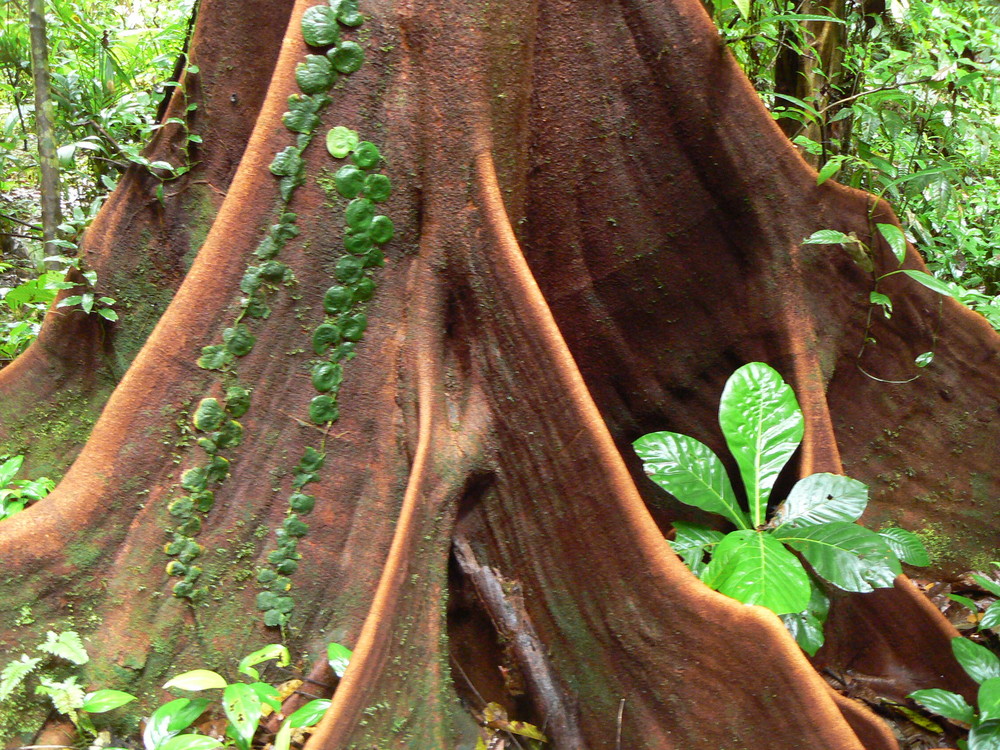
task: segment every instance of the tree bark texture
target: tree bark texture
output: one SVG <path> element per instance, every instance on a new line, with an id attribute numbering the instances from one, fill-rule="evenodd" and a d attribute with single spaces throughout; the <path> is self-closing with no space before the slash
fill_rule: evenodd
<path id="1" fill-rule="evenodd" d="M 318 657 L 330 640 L 352 646 L 355 655 L 309 748 L 473 748 L 485 701 L 501 702 L 513 718 L 551 725 L 562 746 L 636 748 L 896 748 L 882 720 L 829 689 L 771 613 L 714 594 L 689 574 L 662 538 L 671 521 L 703 518 L 663 497 L 642 474 L 629 442 L 662 428 L 693 435 L 723 453 L 715 413 L 724 381 L 743 362 L 767 360 L 793 384 L 806 417 L 806 436 L 793 474 L 844 470 L 873 486 L 868 525 L 894 523 L 947 540 L 935 572 L 950 575 L 997 555 L 998 337 L 979 316 L 896 275 L 886 286 L 897 312 L 874 324 L 859 360 L 872 281 L 840 248 L 799 245 L 817 228 L 852 232 L 874 247 L 880 270 L 896 262 L 871 227 L 894 219 L 888 206 L 831 182 L 821 185 L 775 125 L 723 46 L 697 0 L 510 0 L 504 3 L 362 1 L 364 25 L 341 33 L 364 44 L 367 63 L 334 86 L 313 140 L 301 150 L 305 180 L 284 203 L 269 164 L 299 137 L 281 123 L 307 53 L 299 22 L 311 2 L 296 2 L 273 71 L 260 49 L 276 51 L 284 3 L 204 0 L 192 54 L 216 55 L 218 77 L 204 81 L 205 163 L 240 167 L 210 190 L 212 227 L 195 254 L 188 235 L 194 178 L 157 206 L 146 176 L 127 179 L 88 235 L 88 251 L 139 298 L 149 277 L 132 247 L 160 236 L 163 250 L 139 256 L 165 266 L 163 289 L 177 291 L 136 356 L 143 318 L 111 327 L 80 314 L 49 318 L 43 338 L 0 376 L 11 403 L 83 398 L 91 411 L 110 393 L 90 436 L 52 495 L 1 525 L 3 639 L 12 650 L 50 627 L 70 625 L 90 633 L 93 683 L 149 691 L 186 666 L 224 668 L 250 649 L 286 636 L 296 651 Z M 950 627 L 903 576 L 895 588 L 838 600 L 818 665 L 884 681 L 887 695 L 941 686 L 974 695 L 949 653 Z M 343 245 L 346 201 L 333 186 L 342 161 L 324 150 L 323 135 L 344 125 L 380 147 L 394 189 L 379 210 L 396 224 L 383 266 L 354 267 Z M 204 469 L 219 456 L 213 505 L 182 533 L 200 545 L 195 601 L 177 596 L 163 545 L 176 537 L 183 471 Z M 315 331 L 348 320 L 365 331 L 343 365 L 334 421 L 314 418 Z M 299 538 L 297 570 L 286 574 L 292 606 L 284 632 L 263 625 L 258 570 L 272 570 L 277 528 Z M 251 391 L 240 444 L 209 451 L 191 420 L 206 397 L 225 403 L 238 387 Z M 261 242 L 296 213 L 270 284 L 248 293 L 247 267 L 261 267 Z M 224 330 L 235 355 L 217 371 L 197 366 L 205 346 L 222 346 Z M 355 290 L 349 311 L 323 313 L 332 285 Z M 935 363 L 910 384 L 888 384 L 914 374 L 913 357 L 932 348 Z M 317 499 L 311 514 L 288 515 L 298 489 Z M 231 119 L 227 101 L 249 104 L 266 91 L 262 105 Z M 248 327 L 250 348 L 232 344 L 237 321 Z M 26 606 L 36 624 L 14 626 Z M 905 267 L 923 267 L 911 248 Z"/>

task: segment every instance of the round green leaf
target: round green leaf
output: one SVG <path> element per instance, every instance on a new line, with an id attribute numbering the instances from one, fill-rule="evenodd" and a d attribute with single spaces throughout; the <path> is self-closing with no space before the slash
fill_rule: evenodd
<path id="1" fill-rule="evenodd" d="M 354 165 L 350 164 L 345 164 L 334 174 L 334 183 L 337 190 L 341 195 L 347 198 L 355 198 L 361 193 L 365 183 L 365 172 Z"/>
<path id="2" fill-rule="evenodd" d="M 720 401 L 719 420 L 727 444 L 739 467 L 748 498 L 751 522 L 755 528 L 763 523 L 771 490 L 781 470 L 802 441 L 804 421 L 793 391 L 773 368 L 761 362 L 752 362 L 736 370 L 727 382 Z"/>
<path id="3" fill-rule="evenodd" d="M 374 246 L 371 235 L 367 232 L 363 231 L 355 231 L 348 229 L 344 236 L 344 247 L 351 253 L 355 255 L 364 255 L 370 251 Z"/>
<path id="4" fill-rule="evenodd" d="M 227 389 L 225 398 L 226 402 L 226 409 L 232 418 L 237 419 L 242 416 L 248 411 L 250 404 L 250 394 L 248 390 L 240 386 L 234 386 Z"/>
<path id="5" fill-rule="evenodd" d="M 372 173 L 365 176 L 363 192 L 365 196 L 371 200 L 378 203 L 383 202 L 388 199 L 391 193 L 391 181 L 386 175 L 379 173 Z"/>
<path id="6" fill-rule="evenodd" d="M 345 211 L 345 219 L 347 226 L 354 230 L 363 231 L 367 229 L 371 224 L 375 214 L 375 207 L 372 201 L 365 198 L 355 198 L 348 205 Z"/>
<path id="7" fill-rule="evenodd" d="M 296 81 L 301 91 L 306 94 L 317 94 L 325 91 L 332 85 L 335 73 L 327 57 L 320 55 L 307 55 L 304 61 L 297 65 L 295 73 Z"/>
<path id="8" fill-rule="evenodd" d="M 359 138 L 357 132 L 343 126 L 336 126 L 327 133 L 326 140 L 326 146 L 329 153 L 335 158 L 343 158 L 349 155 L 354 148 L 359 144 Z"/>
<path id="9" fill-rule="evenodd" d="M 341 330 L 335 325 L 328 323 L 323 323 L 316 328 L 313 333 L 312 342 L 314 352 L 318 355 L 322 355 L 329 347 L 340 343 L 342 337 Z"/>
<path id="10" fill-rule="evenodd" d="M 290 509 L 299 514 L 307 514 L 315 507 L 315 497 L 301 493 L 294 493 L 289 499 L 289 505 Z"/>
<path id="11" fill-rule="evenodd" d="M 206 398 L 201 400 L 193 416 L 192 421 L 195 428 L 200 431 L 209 432 L 217 430 L 227 417 L 222 407 L 216 398 Z"/>
<path id="12" fill-rule="evenodd" d="M 355 301 L 366 301 L 372 298 L 375 288 L 375 283 L 371 278 L 365 277 L 358 281 L 354 289 L 354 297 Z"/>
<path id="13" fill-rule="evenodd" d="M 749 528 L 748 520 L 739 506 L 723 464 L 708 447 L 691 437 L 671 432 L 657 432 L 645 435 L 634 442 L 633 447 L 644 463 L 644 471 L 655 482 L 679 501 L 706 511 L 722 515 L 741 528 Z"/>
<path id="14" fill-rule="evenodd" d="M 706 585 L 741 602 L 763 606 L 778 614 L 798 613 L 806 609 L 811 595 L 811 587 L 808 575 L 797 558 L 769 534 L 747 529 L 730 532 L 717 546 L 703 578 Z"/>
<path id="15" fill-rule="evenodd" d="M 837 521 L 852 522 L 860 517 L 868 504 L 868 489 L 865 484 L 845 476 L 827 473 L 816 473 L 799 480 L 792 488 L 787 498 L 778 508 L 771 525 L 797 527 L 820 524 Z"/>
<path id="16" fill-rule="evenodd" d="M 333 286 L 325 293 L 323 302 L 324 310 L 329 314 L 333 315 L 344 312 L 350 309 L 354 302 L 352 289 L 342 286 Z"/>
<path id="17" fill-rule="evenodd" d="M 327 395 L 320 395 L 313 398 L 310 403 L 309 410 L 310 420 L 316 424 L 322 424 L 336 420 L 339 416 L 339 409 L 335 399 Z"/>
<path id="18" fill-rule="evenodd" d="M 342 324 L 344 340 L 358 342 L 362 337 L 367 325 L 367 317 L 362 313 L 345 318 Z"/>
<path id="19" fill-rule="evenodd" d="M 782 527 L 773 531 L 774 537 L 801 552 L 819 576 L 845 591 L 868 592 L 874 588 L 891 587 L 901 570 L 898 560 L 885 541 L 878 534 L 855 523 L 834 522 L 826 524 L 796 528 Z"/>
<path id="20" fill-rule="evenodd" d="M 244 356 L 251 351 L 255 342 L 255 338 L 244 323 L 239 323 L 235 327 L 227 328 L 223 331 L 223 340 L 228 348 L 235 356 L 240 357 Z"/>
<path id="21" fill-rule="evenodd" d="M 360 26 L 364 20 L 363 15 L 359 12 L 357 0 L 336 0 L 336 2 L 331 2 L 331 5 L 336 5 L 338 18 L 345 26 L 352 27 Z"/>
<path id="22" fill-rule="evenodd" d="M 330 6 L 312 6 L 304 12 L 301 23 L 304 41 L 310 46 L 319 47 L 335 44 L 339 41 L 339 28 L 337 20 L 337 14 Z"/>
<path id="23" fill-rule="evenodd" d="M 380 215 L 374 217 L 369 228 L 369 233 L 374 243 L 380 245 L 384 244 L 390 241 L 394 234 L 394 227 L 392 221 L 386 216 Z"/>
<path id="24" fill-rule="evenodd" d="M 348 74 L 355 72 L 363 65 L 365 59 L 364 52 L 361 46 L 355 42 L 351 41 L 343 41 L 335 48 L 330 50 L 327 54 L 332 63 L 333 67 L 341 73 Z"/>
<path id="25" fill-rule="evenodd" d="M 342 256 L 336 263 L 334 274 L 337 280 L 345 284 L 353 283 L 358 281 L 362 278 L 365 266 L 363 258 L 355 256 Z"/>
<path id="26" fill-rule="evenodd" d="M 311 373 L 312 382 L 317 391 L 324 393 L 328 392 L 339 386 L 342 382 L 343 374 L 342 366 L 338 363 L 324 362 L 314 366 Z"/>
<path id="27" fill-rule="evenodd" d="M 379 150 L 373 143 L 366 141 L 362 141 L 354 149 L 352 155 L 352 159 L 356 165 L 364 169 L 369 169 L 375 166 L 379 161 L 381 157 Z"/>
<path id="28" fill-rule="evenodd" d="M 223 345 L 210 345 L 202 348 L 201 354 L 196 363 L 199 368 L 210 370 L 220 370 L 233 361 L 233 354 Z"/>

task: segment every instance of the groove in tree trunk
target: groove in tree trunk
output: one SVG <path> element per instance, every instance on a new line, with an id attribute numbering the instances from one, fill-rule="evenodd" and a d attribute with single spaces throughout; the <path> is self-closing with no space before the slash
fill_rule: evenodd
<path id="1" fill-rule="evenodd" d="M 355 655 L 309 748 L 473 747 L 483 701 L 498 700 L 516 717 L 545 725 L 563 747 L 614 748 L 622 699 L 622 748 L 895 748 L 889 729 L 865 709 L 832 693 L 772 615 L 703 588 L 671 553 L 661 529 L 696 512 L 659 499 L 627 446 L 646 430 L 668 429 L 693 435 L 722 452 L 715 413 L 723 382 L 743 362 L 768 360 L 793 384 L 808 422 L 797 473 L 846 470 L 874 488 L 867 524 L 895 523 L 949 540 L 935 572 L 947 575 L 996 555 L 997 337 L 981 318 L 897 276 L 885 285 L 897 312 L 875 325 L 859 362 L 871 281 L 839 248 L 798 244 L 817 228 L 852 231 L 875 248 L 880 269 L 895 262 L 870 227 L 893 217 L 867 195 L 816 179 L 760 105 L 696 0 L 362 2 L 365 25 L 344 35 L 362 41 L 368 62 L 332 89 L 316 137 L 303 151 L 305 181 L 285 205 L 268 165 L 297 138 L 281 124 L 306 53 L 299 22 L 310 2 L 296 2 L 271 76 L 283 3 L 204 0 L 191 53 L 204 79 L 205 165 L 222 175 L 243 154 L 234 177 L 201 178 L 223 192 L 207 237 L 187 269 L 194 177 L 156 206 L 150 179 L 131 173 L 88 235 L 88 252 L 137 297 L 152 279 L 131 249 L 160 232 L 164 250 L 140 256 L 168 266 L 163 285 L 177 292 L 138 355 L 147 316 L 125 309 L 118 327 L 76 314 L 50 317 L 41 340 L 0 376 L 8 426 L 17 405 L 74 398 L 93 412 L 111 394 L 86 443 L 53 495 L 1 525 L 3 640 L 13 650 L 56 625 L 89 632 L 93 684 L 149 691 L 186 666 L 221 667 L 280 634 L 262 623 L 289 618 L 285 633 L 295 649 L 318 657 L 331 639 L 353 647 Z M 837 601 L 817 664 L 886 681 L 888 694 L 938 686 L 973 694 L 947 645 L 954 632 L 904 577 L 894 589 Z M 345 201 L 333 186 L 340 165 L 322 146 L 326 131 L 340 124 L 379 145 L 394 189 L 380 210 L 396 224 L 383 267 L 359 268 L 343 248 Z M 316 406 L 314 332 L 327 319 L 353 340 L 364 326 L 352 358 L 342 346 L 343 383 Z M 214 423 L 202 399 L 213 397 L 236 413 L 235 387 L 251 391 L 239 445 L 195 444 Z M 213 466 L 215 506 L 197 515 L 183 505 L 182 471 Z M 202 546 L 182 579 L 166 575 L 170 541 Z M 224 329 L 232 355 L 219 371 L 197 366 L 203 347 L 221 345 Z M 273 556 L 278 528 L 297 540 L 297 570 Z M 886 384 L 908 377 L 916 354 L 932 349 L 936 361 L 912 384 Z M 356 303 L 345 313 L 327 289 L 352 286 Z M 311 514 L 287 518 L 305 492 L 317 499 Z M 285 233 L 275 266 L 267 264 L 274 232 Z M 203 474 L 183 476 L 197 501 Z M 267 90 L 245 149 L 245 128 Z M 36 624 L 17 627 L 27 606 Z M 225 102 L 247 107 L 236 119 Z"/>

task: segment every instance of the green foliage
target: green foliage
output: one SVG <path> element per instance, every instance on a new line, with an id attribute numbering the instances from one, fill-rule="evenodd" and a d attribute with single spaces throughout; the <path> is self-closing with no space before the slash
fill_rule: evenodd
<path id="1" fill-rule="evenodd" d="M 965 296 L 959 285 L 941 279 L 922 271 L 898 267 L 893 270 L 876 273 L 873 251 L 852 233 L 848 234 L 835 230 L 826 229 L 815 232 L 802 240 L 801 245 L 839 245 L 861 269 L 872 275 L 873 287 L 869 294 L 870 310 L 867 318 L 863 340 L 862 353 L 867 345 L 877 343 L 871 335 L 872 321 L 871 309 L 879 307 L 887 320 L 891 317 L 893 309 L 892 300 L 878 289 L 885 279 L 902 274 L 923 286 L 939 294 L 952 297 L 961 302 Z M 903 265 L 906 255 L 906 239 L 901 230 L 893 224 L 876 224 L 877 230 L 893 252 L 899 267 Z M 921 353 L 915 360 L 916 367 L 926 367 L 932 362 L 934 352 Z"/>
<path id="2" fill-rule="evenodd" d="M 972 578 L 980 586 L 994 596 L 998 597 L 998 600 L 992 602 L 980 616 L 979 606 L 969 598 L 957 595 L 948 595 L 951 599 L 962 604 L 977 616 L 978 630 L 992 630 L 1000 635 L 1000 583 L 979 573 L 973 573 Z M 993 565 L 1000 569 L 1000 562 L 993 562 Z"/>
<path id="3" fill-rule="evenodd" d="M 968 750 L 998 750 L 1000 746 L 1000 658 L 987 648 L 964 638 L 952 638 L 951 645 L 955 658 L 966 672 L 979 686 L 977 699 L 978 711 L 961 696 L 946 690 L 936 688 L 915 691 L 908 696 L 933 713 L 972 726 L 967 742 L 960 742 L 959 746 Z"/>
<path id="4" fill-rule="evenodd" d="M 250 654 L 240 661 L 237 671 L 251 678 L 253 682 L 229 682 L 221 675 L 211 670 L 199 669 L 178 675 L 165 683 L 164 688 L 195 692 L 222 690 L 219 705 L 227 720 L 226 735 L 239 750 L 250 750 L 262 720 L 273 711 L 280 711 L 285 695 L 272 685 L 261 681 L 257 665 L 274 660 L 281 667 L 289 665 L 290 656 L 286 647 L 279 644 L 270 644 Z M 156 709 L 147 723 L 143 739 L 145 750 L 213 750 L 220 745 L 218 741 L 200 734 L 185 733 L 204 712 L 213 710 L 212 700 L 203 698 L 192 700 L 180 697 Z M 313 699 L 285 718 L 273 742 L 274 750 L 288 750 L 293 730 L 313 726 L 320 720 L 331 702 L 325 699 Z M 338 644 L 330 644 L 328 648 L 346 663 L 352 652 Z"/>
<path id="5" fill-rule="evenodd" d="M 0 465 L 0 520 L 5 519 L 21 511 L 28 505 L 45 497 L 55 486 L 55 482 L 47 477 L 42 477 L 32 480 L 14 479 L 20 470 L 24 459 L 24 455 L 17 455 L 5 459 Z"/>
<path id="6" fill-rule="evenodd" d="M 832 178 L 889 199 L 902 221 L 905 235 L 920 249 L 935 276 L 954 285 L 956 295 L 1000 329 L 1000 257 L 994 250 L 1000 243 L 1000 227 L 995 220 L 1000 204 L 1000 161 L 996 156 L 1000 138 L 1000 91 L 994 83 L 1000 68 L 1000 10 L 995 4 L 964 0 L 942 3 L 931 0 L 886 3 L 887 11 L 865 15 L 862 3 L 848 3 L 842 19 L 797 13 L 799 0 L 705 0 L 722 36 L 773 113 L 784 122 L 791 138 L 818 162 L 818 183 Z M 817 86 L 819 98 L 800 99 L 775 90 L 779 67 L 790 54 L 809 59 L 814 55 L 804 28 L 808 20 L 825 20 L 843 25 L 842 61 Z M 818 140 L 805 135 L 819 133 Z"/>
<path id="7" fill-rule="evenodd" d="M 88 715 L 108 712 L 135 700 L 134 696 L 117 690 L 106 689 L 87 693 L 79 683 L 76 675 L 68 673 L 67 665 L 80 666 L 89 662 L 89 656 L 78 633 L 71 631 L 48 631 L 44 642 L 37 646 L 37 650 L 48 654 L 53 658 L 31 657 L 23 653 L 18 660 L 8 663 L 0 672 L 0 703 L 7 700 L 22 687 L 29 676 L 36 673 L 38 683 L 34 690 L 34 694 L 48 697 L 56 711 L 68 717 L 79 731 L 93 736 L 97 734 Z"/>
<path id="8" fill-rule="evenodd" d="M 802 648 L 812 655 L 822 644 L 822 625 L 830 603 L 814 575 L 845 591 L 864 592 L 891 585 L 901 570 L 897 548 L 908 562 L 926 564 L 926 554 L 916 536 L 898 528 L 882 536 L 855 523 L 868 503 L 868 489 L 849 477 L 824 473 L 814 474 L 797 481 L 783 502 L 776 505 L 770 495 L 778 477 L 803 438 L 803 417 L 792 389 L 768 365 L 757 362 L 740 367 L 728 380 L 720 400 L 719 420 L 723 435 L 739 469 L 749 509 L 743 510 L 721 460 L 706 446 L 691 437 L 670 432 L 650 433 L 633 443 L 649 477 L 681 502 L 724 517 L 738 528 L 726 534 L 694 523 L 675 522 L 675 537 L 670 545 L 690 569 L 707 585 L 742 602 L 764 606 L 779 614 Z M 810 573 L 789 549 L 798 553 L 809 565 Z"/>

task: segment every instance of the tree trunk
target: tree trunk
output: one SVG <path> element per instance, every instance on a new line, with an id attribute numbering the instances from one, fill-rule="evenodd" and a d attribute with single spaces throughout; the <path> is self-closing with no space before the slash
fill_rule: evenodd
<path id="1" fill-rule="evenodd" d="M 724 380 L 745 361 L 768 360 L 794 385 L 808 422 L 796 473 L 846 470 L 874 487 L 867 524 L 893 523 L 949 539 L 935 572 L 951 575 L 996 555 L 997 337 L 982 318 L 908 281 L 886 284 L 897 313 L 876 325 L 858 363 L 872 281 L 840 248 L 799 245 L 815 229 L 850 231 L 874 247 L 880 270 L 895 262 L 870 226 L 894 219 L 884 203 L 816 177 L 788 143 L 722 46 L 698 0 L 516 0 L 497 6 L 451 0 L 361 3 L 365 25 L 340 31 L 364 45 L 367 63 L 334 86 L 317 128 L 306 117 L 281 124 L 306 54 L 300 22 L 311 2 L 296 2 L 271 75 L 281 2 L 205 0 L 191 52 L 201 69 L 206 160 L 239 165 L 190 268 L 183 263 L 193 178 L 159 210 L 147 175 L 131 174 L 87 235 L 89 253 L 139 299 L 150 289 L 150 263 L 167 263 L 176 293 L 137 355 L 149 315 L 125 310 L 118 328 L 78 314 L 49 318 L 41 340 L 0 376 L 0 388 L 17 404 L 81 399 L 91 413 L 111 393 L 81 452 L 51 496 L 0 525 L 5 644 L 10 652 L 57 625 L 90 632 L 93 684 L 149 691 L 186 666 L 223 669 L 254 647 L 286 637 L 297 652 L 318 658 L 330 640 L 351 646 L 355 656 L 309 749 L 473 747 L 484 701 L 502 702 L 514 718 L 550 726 L 558 747 L 616 748 L 665 748 L 895 748 L 891 734 L 875 715 L 830 690 L 772 614 L 708 591 L 674 557 L 661 530 L 696 513 L 664 500 L 643 476 L 629 442 L 654 428 L 689 433 L 722 452 L 715 412 Z M 953 630 L 903 576 L 894 589 L 839 600 L 817 664 L 887 682 L 887 694 L 941 686 L 973 695 L 973 686 L 949 656 Z M 392 193 L 377 209 L 396 224 L 381 267 L 378 248 L 360 256 L 332 175 L 346 163 L 323 148 L 333 126 L 351 127 L 381 150 Z M 887 384 L 914 373 L 913 357 L 935 349 L 935 363 L 908 385 Z M 227 101 L 245 106 L 266 89 L 263 105 L 233 122 Z M 135 258 L 133 246 L 163 236 L 164 250 Z M 301 146 L 303 185 L 286 151 Z M 244 150 L 240 126 L 256 119 Z M 244 415 L 238 388 L 251 393 Z M 911 249 L 906 267 L 923 267 Z"/>
<path id="2" fill-rule="evenodd" d="M 845 21 L 846 15 L 845 0 L 804 0 L 798 12 L 805 14 L 829 16 L 837 21 L 804 21 L 796 26 L 800 32 L 794 44 L 785 44 L 780 51 L 775 67 L 775 93 L 789 95 L 803 101 L 821 115 L 804 121 L 794 118 L 782 118 L 777 121 L 784 132 L 791 137 L 802 135 L 823 146 L 823 154 L 815 154 L 803 151 L 803 157 L 814 166 L 825 161 L 830 156 L 831 136 L 828 123 L 835 111 L 824 112 L 828 105 L 842 98 L 841 84 L 845 42 L 847 38 Z M 793 102 L 781 100 L 779 104 L 797 108 Z"/>
<path id="3" fill-rule="evenodd" d="M 43 257 L 60 254 L 58 246 L 54 244 L 61 221 L 59 175 L 59 170 L 53 122 L 54 113 L 50 95 L 50 83 L 44 0 L 28 0 L 29 23 L 31 46 L 31 62 L 33 77 L 35 101 L 35 128 L 38 144 L 40 176 L 40 198 L 43 235 L 45 246 L 42 254 L 33 259 L 39 269 L 44 268 Z"/>

